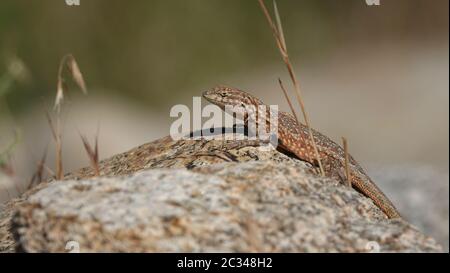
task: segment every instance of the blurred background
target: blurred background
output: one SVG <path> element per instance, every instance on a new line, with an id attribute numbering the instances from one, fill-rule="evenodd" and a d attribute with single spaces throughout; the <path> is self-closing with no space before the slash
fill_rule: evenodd
<path id="1" fill-rule="evenodd" d="M 54 171 L 54 144 L 45 116 L 45 110 L 53 111 L 59 62 L 66 53 L 73 53 L 86 80 L 89 94 L 84 96 L 71 81 L 63 109 L 63 160 L 65 173 L 90 164 L 78 132 L 87 136 L 92 142 L 99 127 L 100 158 L 104 158 L 167 135 L 173 119 L 169 117 L 170 108 L 176 104 L 192 105 L 192 96 L 200 96 L 202 91 L 219 84 L 225 84 L 249 91 L 269 104 L 279 104 L 282 110 L 289 110 L 276 81 L 280 76 L 288 86 L 290 81 L 267 23 L 256 1 L 222 0 L 132 0 L 81 0 L 79 6 L 68 6 L 64 0 L 1 0 L 0 5 L 0 161 L 0 202 L 20 194 L 26 188 L 40 158 L 48 146 L 47 166 Z M 364 0 L 306 0 L 298 1 L 278 0 L 289 52 L 302 86 L 305 102 L 314 127 L 337 141 L 344 135 L 348 138 L 351 152 L 398 207 L 405 218 L 436 239 L 448 250 L 449 165 L 449 87 L 448 0 L 380 0 L 381 6 L 367 6 Z"/>

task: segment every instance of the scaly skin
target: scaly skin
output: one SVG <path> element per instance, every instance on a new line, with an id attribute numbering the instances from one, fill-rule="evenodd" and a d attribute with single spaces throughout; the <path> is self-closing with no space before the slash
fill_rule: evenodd
<path id="1" fill-rule="evenodd" d="M 278 143 L 281 148 L 296 155 L 300 159 L 317 166 L 317 162 L 311 141 L 308 132 L 308 128 L 302 124 L 298 124 L 292 115 L 284 112 L 278 111 Z M 352 186 L 368 197 L 390 218 L 401 218 L 399 213 L 392 203 L 369 177 L 358 163 L 349 155 L 349 161 L 350 179 Z M 326 176 L 335 178 L 341 181 L 345 181 L 345 152 L 341 147 L 329 138 L 317 131 L 313 130 L 313 136 L 319 151 L 320 157 Z M 219 86 L 203 93 L 203 97 L 212 103 L 219 106 L 224 109 L 225 105 L 238 106 L 252 106 L 265 105 L 262 101 L 255 97 L 243 91 L 234 88 Z M 258 113 L 249 112 L 243 119 L 248 119 L 257 120 Z M 270 124 L 266 118 L 265 123 Z"/>

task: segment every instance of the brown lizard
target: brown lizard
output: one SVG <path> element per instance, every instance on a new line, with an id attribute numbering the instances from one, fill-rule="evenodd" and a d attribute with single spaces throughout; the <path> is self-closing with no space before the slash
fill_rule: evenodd
<path id="1" fill-rule="evenodd" d="M 309 135 L 307 126 L 299 124 L 291 114 L 279 111 L 278 114 L 278 144 L 282 150 L 292 153 L 301 160 L 305 161 L 317 166 L 318 164 Z M 349 161 L 350 179 L 352 186 L 368 197 L 390 218 L 401 218 L 399 213 L 392 203 L 370 178 L 359 164 L 349 154 Z M 341 147 L 329 138 L 317 131 L 313 130 L 313 136 L 319 151 L 320 159 L 323 165 L 326 176 L 337 179 L 343 182 L 345 179 L 345 152 Z M 248 93 L 234 88 L 219 86 L 203 93 L 203 97 L 210 102 L 224 109 L 226 105 L 237 106 L 252 106 L 265 105 L 262 101 Z M 250 118 L 255 118 L 256 113 L 249 113 L 244 116 L 245 122 Z M 265 123 L 269 124 L 269 120 L 265 119 Z"/>

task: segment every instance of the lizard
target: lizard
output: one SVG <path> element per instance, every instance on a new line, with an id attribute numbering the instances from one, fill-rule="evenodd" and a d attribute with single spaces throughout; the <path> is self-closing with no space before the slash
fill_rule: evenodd
<path id="1" fill-rule="evenodd" d="M 400 214 L 393 204 L 371 179 L 357 161 L 349 154 L 348 167 L 350 171 L 350 177 L 346 178 L 344 175 L 346 166 L 345 161 L 345 152 L 343 148 L 328 137 L 312 128 L 313 135 L 326 176 L 342 182 L 349 179 L 353 187 L 364 195 L 371 199 L 376 206 L 381 209 L 388 218 L 401 218 Z M 296 156 L 299 159 L 308 162 L 314 166 L 318 166 L 318 162 L 314 152 L 307 126 L 297 121 L 293 115 L 280 111 L 278 113 L 278 144 L 281 149 Z M 246 92 L 238 89 L 224 86 L 219 86 L 202 93 L 203 97 L 209 102 L 218 106 L 224 111 L 226 105 L 244 107 L 249 106 L 253 106 L 257 109 L 259 105 L 265 105 L 261 100 Z M 250 118 L 255 119 L 256 123 L 258 122 L 256 109 L 255 113 L 248 112 L 243 117 L 245 123 Z M 262 115 L 265 122 L 270 126 L 268 115 Z"/>

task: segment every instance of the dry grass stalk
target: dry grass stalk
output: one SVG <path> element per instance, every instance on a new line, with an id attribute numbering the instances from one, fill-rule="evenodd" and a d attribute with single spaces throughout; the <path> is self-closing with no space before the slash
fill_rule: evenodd
<path id="1" fill-rule="evenodd" d="M 289 58 L 285 41 L 281 22 L 277 6 L 274 0 L 274 9 L 277 22 L 277 25 L 275 25 L 270 14 L 267 9 L 263 1 L 264 0 L 259 0 L 259 3 L 263 12 L 265 16 L 268 21 L 274 35 L 277 45 L 282 56 L 284 62 L 287 68 L 291 79 L 293 83 L 298 103 L 299 103 L 304 119 L 304 121 L 307 127 L 314 151 L 321 173 L 324 177 L 325 174 L 318 149 L 315 141 L 313 135 L 312 128 L 309 121 L 309 117 L 306 110 L 302 96 L 301 89 L 292 65 Z"/>
<path id="2" fill-rule="evenodd" d="M 343 137 L 342 138 L 344 148 L 345 158 L 345 168 L 347 181 L 347 185 L 350 187 L 352 186 L 351 183 L 350 173 L 349 164 L 349 159 L 348 146 L 347 139 Z"/>
<path id="3" fill-rule="evenodd" d="M 37 164 L 37 168 L 32 177 L 28 186 L 28 189 L 31 189 L 33 186 L 38 184 L 43 181 L 44 177 L 45 164 L 47 156 L 47 153 L 48 149 L 46 148 L 42 157 L 38 163 Z"/>
<path id="4" fill-rule="evenodd" d="M 50 177 L 56 177 L 55 173 L 46 165 L 44 165 L 44 168 Z"/>
<path id="5" fill-rule="evenodd" d="M 64 176 L 62 157 L 62 142 L 60 122 L 60 114 L 58 111 L 57 116 L 57 122 L 56 127 L 54 124 L 49 112 L 47 110 L 46 113 L 46 117 L 52 133 L 52 136 L 55 142 L 55 151 L 56 155 L 55 159 L 56 169 L 55 177 L 57 180 L 61 180 L 65 177 Z"/>
<path id="6" fill-rule="evenodd" d="M 285 88 L 280 78 L 279 79 L 279 84 L 288 103 L 292 113 L 297 123 L 299 124 L 299 121 L 296 113 L 291 101 Z"/>
<path id="7" fill-rule="evenodd" d="M 99 156 L 98 147 L 98 131 L 95 140 L 95 145 L 93 149 L 86 138 L 86 137 L 80 134 L 80 137 L 82 141 L 87 154 L 90 160 L 90 162 L 96 176 L 100 176 Z"/>
<path id="8" fill-rule="evenodd" d="M 60 63 L 58 71 L 57 92 L 55 100 L 55 108 L 59 113 L 62 102 L 64 98 L 64 93 L 67 89 L 64 79 L 63 74 L 65 66 L 70 73 L 73 80 L 81 90 L 85 94 L 87 94 L 87 90 L 85 82 L 76 60 L 72 54 L 68 54 L 63 57 Z"/>
<path id="9" fill-rule="evenodd" d="M 62 159 L 62 144 L 61 121 L 61 106 L 64 99 L 64 94 L 67 89 L 64 79 L 63 74 L 65 66 L 70 73 L 73 80 L 83 93 L 87 95 L 86 85 L 84 79 L 77 63 L 73 55 L 69 54 L 63 57 L 60 63 L 58 71 L 57 80 L 57 89 L 54 107 L 56 111 L 56 126 L 53 122 L 47 110 L 47 114 L 46 112 L 47 119 L 52 131 L 53 138 L 55 142 L 56 146 L 56 179 L 61 180 L 64 178 L 63 164 Z"/>

